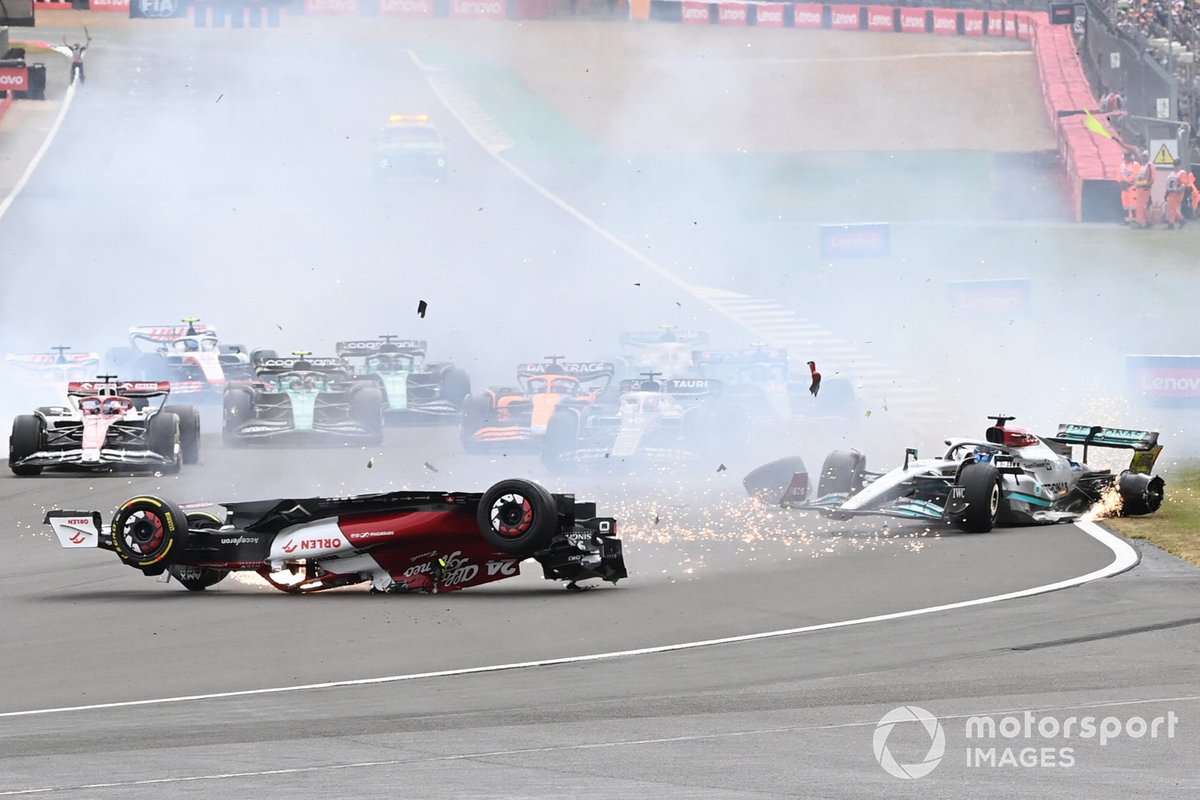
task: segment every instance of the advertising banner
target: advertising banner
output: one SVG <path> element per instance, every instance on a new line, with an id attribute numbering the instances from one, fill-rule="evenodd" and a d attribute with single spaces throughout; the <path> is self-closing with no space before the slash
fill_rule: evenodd
<path id="1" fill-rule="evenodd" d="M 797 4 L 793 6 L 794 14 L 794 28 L 817 29 L 822 28 L 822 14 L 823 6 L 819 4 Z"/>
<path id="2" fill-rule="evenodd" d="M 359 0 L 304 0 L 304 14 L 315 16 L 357 16 L 359 12 Z"/>
<path id="3" fill-rule="evenodd" d="M 835 30 L 859 30 L 860 24 L 860 12 L 861 6 L 851 5 L 830 5 L 831 15 L 831 28 Z"/>
<path id="4" fill-rule="evenodd" d="M 1005 23 L 1006 13 L 999 11 L 991 11 L 988 15 L 988 36 L 1001 37 L 1005 35 Z"/>
<path id="5" fill-rule="evenodd" d="M 127 15 L 131 10 L 131 0 L 90 0 L 89 7 L 91 11 L 102 11 L 126 13 Z"/>
<path id="6" fill-rule="evenodd" d="M 900 11 L 901 31 L 911 33 L 926 33 L 926 11 L 922 8 L 912 8 L 902 7 Z"/>
<path id="7" fill-rule="evenodd" d="M 380 15 L 405 18 L 425 18 L 433 16 L 433 0 L 380 0 Z"/>
<path id="8" fill-rule="evenodd" d="M 868 14 L 867 29 L 870 31 L 881 32 L 891 32 L 895 30 L 894 17 L 895 19 L 895 8 L 891 6 L 868 6 Z"/>
<path id="9" fill-rule="evenodd" d="M 957 35 L 957 11 L 950 9 L 932 9 L 933 27 L 933 33 L 940 35 Z"/>
<path id="10" fill-rule="evenodd" d="M 744 3 L 736 2 L 734 3 L 720 3 L 718 7 L 718 23 L 722 25 L 743 26 L 748 25 L 748 5 Z"/>
<path id="11" fill-rule="evenodd" d="M 21 67 L 0 67 L 0 91 L 28 91 L 29 84 L 27 68 Z"/>
<path id="12" fill-rule="evenodd" d="M 820 250 L 822 258 L 880 257 L 890 255 L 890 225 L 886 223 L 862 223 L 843 225 L 820 225 Z"/>
<path id="13" fill-rule="evenodd" d="M 1128 355 L 1126 359 L 1126 377 L 1128 394 L 1141 399 L 1150 405 L 1161 407 L 1200 407 L 1200 355 Z"/>
<path id="14" fill-rule="evenodd" d="M 764 3 L 756 5 L 756 26 L 767 28 L 781 28 L 785 26 L 784 11 L 784 4 L 780 3 Z"/>
<path id="15" fill-rule="evenodd" d="M 964 22 L 964 34 L 968 36 L 981 36 L 985 35 L 984 20 L 984 11 L 979 11 L 967 10 L 961 12 Z"/>
<path id="16" fill-rule="evenodd" d="M 174 18 L 186 16 L 187 7 L 184 0 L 130 0 L 129 9 L 131 18 L 158 19 Z"/>
<path id="17" fill-rule="evenodd" d="M 969 315 L 993 315 L 1003 317 L 1027 317 L 1032 311 L 1032 281 L 1028 279 L 1002 279 L 988 280 L 951 281 L 947 283 L 950 308 L 956 312 Z"/>
<path id="18" fill-rule="evenodd" d="M 682 4 L 682 22 L 685 24 L 708 24 L 711 22 L 710 17 L 710 5 L 705 2 L 698 2 L 695 0 L 685 0 Z"/>

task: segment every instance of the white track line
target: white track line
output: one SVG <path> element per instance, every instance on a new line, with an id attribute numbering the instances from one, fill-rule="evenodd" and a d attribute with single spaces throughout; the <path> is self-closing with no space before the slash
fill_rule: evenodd
<path id="1" fill-rule="evenodd" d="M 1112 551 L 1114 558 L 1110 564 L 1087 574 L 1053 583 L 982 598 L 899 612 L 793 628 L 712 639 L 601 653 L 371 678 L 150 699 L 0 713 L 0 718 L 23 717 L 58 713 L 121 708 L 296 692 L 323 689 L 392 683 L 582 663 L 750 642 L 914 617 L 1027 597 L 1077 586 L 1126 571 L 1138 563 L 1139 555 L 1128 543 L 1092 522 L 1079 522 L 1076 526 Z"/>
<path id="2" fill-rule="evenodd" d="M 0 203 L 0 220 L 4 215 L 31 178 L 34 172 L 55 138 L 72 103 L 77 87 L 77 83 L 72 81 L 67 90 L 54 123 L 48 134 L 14 187 Z"/>

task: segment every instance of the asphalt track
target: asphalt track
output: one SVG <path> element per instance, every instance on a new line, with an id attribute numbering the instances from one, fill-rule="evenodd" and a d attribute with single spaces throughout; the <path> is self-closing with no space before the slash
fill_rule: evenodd
<path id="1" fill-rule="evenodd" d="M 1075 527 L 1004 530 L 983 537 L 778 518 L 737 497 L 734 470 L 655 485 L 641 476 L 552 479 L 528 456 L 462 456 L 452 430 L 395 429 L 381 449 L 230 451 L 207 439 L 202 464 L 177 476 L 0 478 L 0 507 L 5 523 L 0 715 L 0 796 L 173 797 L 403 794 L 420 797 L 562 797 L 603 792 L 639 797 L 1184 797 L 1196 794 L 1200 580 L 1194 570 L 1154 552 L 1121 576 L 1035 597 L 762 640 L 559 665 L 374 683 L 354 681 L 628 650 L 871 617 L 1006 593 L 1083 575 L 1111 563 L 1113 552 Z M 88 65 L 91 77 L 33 180 L 0 223 L 0 239 L 19 265 L 79 260 L 99 274 L 128 280 L 147 269 L 166 277 L 183 300 L 150 291 L 132 310 L 160 317 L 187 303 L 222 309 L 254 338 L 295 330 L 323 341 L 339 336 L 299 290 L 307 281 L 337 311 L 374 319 L 423 296 L 504 333 L 496 358 L 545 344 L 528 326 L 529 312 L 577 290 L 551 255 L 568 251 L 589 276 L 590 310 L 656 314 L 678 301 L 668 285 L 628 288 L 638 270 L 516 182 L 458 132 L 453 187 L 439 199 L 408 203 L 394 193 L 364 205 L 360 148 L 338 150 L 340 130 L 311 128 L 297 115 L 277 163 L 249 155 L 269 138 L 262 123 L 295 111 L 295 95 L 271 105 L 277 86 L 263 84 L 252 98 L 220 97 L 231 80 L 205 53 L 185 31 L 164 50 L 130 34 L 131 46 Z M 599 502 L 625 520 L 632 576 L 628 583 L 575 596 L 533 575 L 458 595 L 392 598 L 346 590 L 299 599 L 231 580 L 199 596 L 140 577 L 107 553 L 61 552 L 39 523 L 46 507 L 110 508 L 134 492 L 211 501 L 408 487 L 475 488 L 509 475 L 530 475 Z M 967 767 L 963 716 L 1028 711 L 1057 716 L 1179 716 L 1170 739 L 1072 740 L 1074 767 Z M 876 723 L 886 711 L 912 703 L 943 719 L 946 759 L 929 777 L 903 782 L 884 773 L 871 750 Z M 35 340 L 71 334 L 118 337 L 131 311 L 119 281 L 92 283 L 93 301 L 120 310 L 108 318 L 30 315 L 16 298 L 34 282 L 34 267 L 4 273 L 3 312 Z M 204 135 L 182 146 L 169 118 L 151 113 L 138 93 L 175 95 L 184 84 L 204 101 L 180 103 L 207 132 L 238 123 L 236 142 L 206 171 L 194 169 Z M 338 125 L 372 131 L 392 101 L 331 83 L 322 95 Z M 453 268 L 487 257 L 524 276 L 521 303 L 506 302 L 511 280 L 462 289 Z M 904 764 L 921 760 L 929 745 L 898 730 L 888 744 Z M 405 269 L 402 282 L 380 279 L 378 264 L 393 257 L 401 265 L 441 264 L 442 270 Z M 430 242 L 418 234 L 454 211 L 472 220 Z M 391 60 L 407 95 L 432 104 L 402 60 Z M 283 47 L 265 62 L 284 73 L 302 65 Z M 330 153 L 302 174 L 287 166 L 299 153 Z M 132 705 L 121 703 L 243 691 L 235 697 Z M 334 681 L 350 685 L 275 693 L 258 690 Z M 228 119 L 207 118 L 209 100 L 239 109 Z M 455 336 L 455 325 L 432 318 L 430 338 Z M 583 347 L 588 336 L 567 326 L 567 344 Z M 348 300 L 332 281 L 360 282 Z M 211 201 L 212 218 L 195 215 L 196 203 Z M 363 68 L 380 67 L 382 55 L 365 53 Z M 142 60 L 140 71 L 118 69 L 124 58 Z M 996 746 L 1041 746 L 1023 739 Z"/>

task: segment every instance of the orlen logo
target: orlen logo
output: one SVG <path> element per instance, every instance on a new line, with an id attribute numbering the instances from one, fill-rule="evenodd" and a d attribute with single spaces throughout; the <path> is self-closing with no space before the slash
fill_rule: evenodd
<path id="1" fill-rule="evenodd" d="M 77 532 L 68 538 L 73 544 L 80 544 L 87 538 L 87 534 L 83 532 Z"/>

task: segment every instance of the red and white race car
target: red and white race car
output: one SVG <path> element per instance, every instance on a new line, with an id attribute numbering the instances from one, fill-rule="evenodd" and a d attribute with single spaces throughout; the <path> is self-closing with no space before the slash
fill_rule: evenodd
<path id="1" fill-rule="evenodd" d="M 113 376 L 101 376 L 97 381 L 79 381 L 68 384 L 69 406 L 41 406 L 33 414 L 16 416 L 9 441 L 9 468 L 18 476 L 38 475 L 47 467 L 111 470 L 119 467 L 177 472 L 182 464 L 193 464 L 199 461 L 200 425 L 198 411 L 190 405 L 164 405 L 172 387 L 166 382 L 116 382 Z M 149 401 L 160 397 L 157 407 Z"/>
<path id="2" fill-rule="evenodd" d="M 518 575 L 523 560 L 539 561 L 546 579 L 568 581 L 571 589 L 581 580 L 597 579 L 614 583 L 627 576 L 614 518 L 596 516 L 595 503 L 576 502 L 572 494 L 551 494 L 536 482 L 503 480 L 482 493 L 401 491 L 335 498 L 275 499 L 248 502 L 179 505 L 156 497 L 134 497 L 120 506 L 107 529 L 97 511 L 50 510 L 46 517 L 63 548 L 99 548 L 114 551 L 123 562 L 151 576 L 167 573 L 191 591 L 203 590 L 235 571 L 255 572 L 273 587 L 289 593 L 305 593 L 365 583 L 375 592 L 450 592 Z"/>
<path id="3" fill-rule="evenodd" d="M 100 370 L 100 356 L 96 353 L 67 353 L 72 349 L 68 346 L 55 346 L 50 349 L 54 352 L 44 353 L 9 354 L 4 359 L 9 368 L 20 372 L 27 378 L 31 377 L 41 382 L 49 382 L 59 385 L 64 382 L 83 380 Z"/>
<path id="4" fill-rule="evenodd" d="M 250 355 L 242 345 L 222 345 L 215 330 L 193 318 L 184 318 L 184 325 L 140 326 L 130 328 L 129 333 L 132 346 L 109 349 L 106 355 L 106 368 L 111 372 L 135 375 L 139 380 L 170 381 L 174 394 L 204 396 L 219 401 L 227 382 L 252 379 L 253 372 Z"/>

